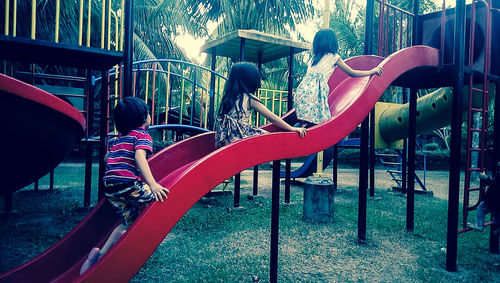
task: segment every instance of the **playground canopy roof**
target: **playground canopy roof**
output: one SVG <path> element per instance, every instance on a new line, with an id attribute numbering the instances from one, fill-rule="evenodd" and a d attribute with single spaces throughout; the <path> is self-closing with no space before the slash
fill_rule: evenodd
<path id="1" fill-rule="evenodd" d="M 206 43 L 201 47 L 201 51 L 212 54 L 215 48 L 215 55 L 220 56 L 229 57 L 236 61 L 240 60 L 240 47 L 244 39 L 244 60 L 254 62 L 258 62 L 259 53 L 262 53 L 261 63 L 265 63 L 289 56 L 291 48 L 293 47 L 293 54 L 298 53 L 310 49 L 310 44 L 305 42 L 299 42 L 269 34 L 255 30 L 237 30 L 220 38 Z"/>

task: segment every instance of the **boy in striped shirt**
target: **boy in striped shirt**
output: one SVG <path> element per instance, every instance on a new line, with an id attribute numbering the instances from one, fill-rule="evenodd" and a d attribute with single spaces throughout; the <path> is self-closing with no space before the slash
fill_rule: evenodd
<path id="1" fill-rule="evenodd" d="M 152 139 L 147 130 L 151 122 L 147 104 L 143 101 L 135 97 L 126 97 L 117 104 L 114 110 L 115 126 L 121 135 L 109 141 L 109 149 L 106 155 L 106 172 L 103 178 L 105 186 L 105 196 L 121 217 L 123 222 L 115 228 L 102 248 L 95 247 L 90 252 L 88 257 L 81 267 L 80 274 L 82 274 L 98 261 L 126 231 L 129 226 L 138 216 L 142 207 L 154 200 L 159 201 L 166 199 L 169 190 L 158 184 L 152 174 L 146 157 L 152 153 Z"/>

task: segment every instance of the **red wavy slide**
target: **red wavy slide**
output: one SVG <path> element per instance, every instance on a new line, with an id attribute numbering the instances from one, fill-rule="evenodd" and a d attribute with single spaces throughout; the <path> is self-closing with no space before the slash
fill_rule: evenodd
<path id="1" fill-rule="evenodd" d="M 265 126 L 270 134 L 246 138 L 216 150 L 214 144 L 214 133 L 210 132 L 196 136 L 173 145 L 154 155 L 149 161 L 154 174 L 161 184 L 171 189 L 169 197 L 165 202 L 155 202 L 148 206 L 120 240 L 91 268 L 80 277 L 79 268 L 92 247 L 102 245 L 112 230 L 119 221 L 105 201 L 101 201 L 85 219 L 69 234 L 58 243 L 42 254 L 23 265 L 0 276 L 1 282 L 83 282 L 128 282 L 148 259 L 169 232 L 184 214 L 203 196 L 221 182 L 239 172 L 255 165 L 271 161 L 308 155 L 325 149 L 335 144 L 355 129 L 368 114 L 386 88 L 399 76 L 410 71 L 418 72 L 421 67 L 438 67 L 438 50 L 424 46 L 416 46 L 401 50 L 384 59 L 376 56 L 359 56 L 347 60 L 348 65 L 360 69 L 370 69 L 380 63 L 384 70 L 382 76 L 361 77 L 353 78 L 337 69 L 329 80 L 330 86 L 335 86 L 330 95 L 332 118 L 325 122 L 309 129 L 306 137 L 300 138 L 296 133 L 279 131 L 274 125 Z"/>
<path id="2" fill-rule="evenodd" d="M 4 136 L 0 142 L 1 149 L 5 149 L 2 154 L 2 159 L 5 163 L 0 173 L 1 184 L 0 189 L 0 196 L 8 195 L 30 184 L 48 173 L 64 159 L 78 141 L 83 137 L 86 123 L 84 117 L 78 110 L 68 103 L 53 95 L 33 86 L 8 76 L 0 74 L 0 121 L 2 121 L 2 132 Z"/>

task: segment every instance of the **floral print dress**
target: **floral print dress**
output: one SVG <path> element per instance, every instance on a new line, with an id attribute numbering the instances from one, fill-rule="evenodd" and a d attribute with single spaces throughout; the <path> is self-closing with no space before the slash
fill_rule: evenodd
<path id="1" fill-rule="evenodd" d="M 294 98 L 294 104 L 296 111 L 297 118 L 300 120 L 309 122 L 314 124 L 318 124 L 325 121 L 331 117 L 328 101 L 329 90 L 328 81 L 335 68 L 337 62 L 340 56 L 336 54 L 329 53 L 324 55 L 318 63 L 314 66 L 309 66 L 306 74 L 296 90 Z"/>
<path id="2" fill-rule="evenodd" d="M 219 148 L 240 139 L 251 136 L 267 133 L 266 131 L 253 126 L 249 124 L 249 121 L 252 109 L 249 102 L 249 99 L 254 99 L 258 100 L 258 98 L 250 94 L 244 93 L 241 98 L 244 101 L 236 101 L 236 110 L 234 107 L 228 114 L 220 115 L 216 118 L 216 123 L 215 128 L 216 132 L 215 139 L 216 147 Z M 241 102 L 241 109 L 238 108 Z"/>

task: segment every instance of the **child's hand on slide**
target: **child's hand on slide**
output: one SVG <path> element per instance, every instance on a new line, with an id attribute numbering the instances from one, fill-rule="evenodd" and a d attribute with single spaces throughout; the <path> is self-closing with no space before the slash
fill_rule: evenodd
<path id="1" fill-rule="evenodd" d="M 298 133 L 300 137 L 304 137 L 305 136 L 307 131 L 306 128 L 296 127 L 294 127 L 293 130 L 297 132 L 298 132 Z"/>
<path id="2" fill-rule="evenodd" d="M 383 71 L 382 67 L 378 66 L 376 67 L 371 70 L 372 74 L 382 75 Z"/>
<path id="3" fill-rule="evenodd" d="M 151 189 L 154 195 L 156 201 L 163 201 L 163 200 L 168 198 L 167 195 L 169 192 L 170 191 L 166 188 L 157 183 L 156 183 L 151 186 Z"/>

